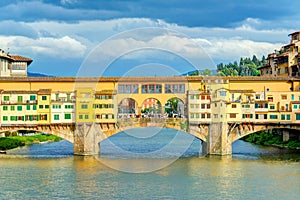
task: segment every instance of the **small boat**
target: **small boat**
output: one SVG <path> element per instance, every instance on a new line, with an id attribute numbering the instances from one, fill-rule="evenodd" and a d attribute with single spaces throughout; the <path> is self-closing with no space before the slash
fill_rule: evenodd
<path id="1" fill-rule="evenodd" d="M 0 154 L 6 154 L 6 151 L 0 150 Z"/>

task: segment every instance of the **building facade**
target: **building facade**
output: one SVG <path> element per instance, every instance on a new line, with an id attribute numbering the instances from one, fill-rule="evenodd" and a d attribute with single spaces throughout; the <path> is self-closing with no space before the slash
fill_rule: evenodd
<path id="1" fill-rule="evenodd" d="M 1 48 L 0 51 L 0 77 L 26 77 L 27 75 L 27 67 L 31 64 L 32 60 L 32 59 L 17 55 L 10 55 L 10 53 L 5 53 Z"/>
<path id="2" fill-rule="evenodd" d="M 300 75 L 300 31 L 296 31 L 298 32 L 291 33 L 289 36 L 291 37 L 290 43 L 282 47 L 279 51 L 275 51 L 275 52 L 268 55 L 267 62 L 265 65 L 260 68 L 260 74 L 263 76 L 278 76 L 299 77 Z"/>

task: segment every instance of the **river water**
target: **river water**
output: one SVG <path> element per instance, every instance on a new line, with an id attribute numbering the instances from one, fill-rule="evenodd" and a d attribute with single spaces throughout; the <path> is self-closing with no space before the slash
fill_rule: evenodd
<path id="1" fill-rule="evenodd" d="M 73 156 L 73 145 L 65 140 L 55 143 L 38 144 L 23 148 L 10 151 L 8 155 L 1 155 L 0 160 L 0 199 L 144 199 L 300 199 L 300 152 L 270 147 L 265 147 L 240 141 L 233 143 L 233 155 L 226 157 L 208 157 L 201 154 L 201 142 L 188 134 L 168 129 L 163 129 L 159 131 L 155 129 L 135 129 L 129 132 L 122 132 L 100 143 L 101 156 Z"/>

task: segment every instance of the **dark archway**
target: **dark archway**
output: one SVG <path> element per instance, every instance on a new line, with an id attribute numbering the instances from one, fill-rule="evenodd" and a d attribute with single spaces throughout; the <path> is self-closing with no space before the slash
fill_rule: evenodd
<path id="1" fill-rule="evenodd" d="M 165 113 L 166 116 L 170 118 L 185 118 L 186 116 L 186 108 L 184 103 L 180 98 L 174 97 L 170 99 L 166 102 L 166 103 L 164 107 Z"/>
<path id="2" fill-rule="evenodd" d="M 143 101 L 142 108 L 141 112 L 143 117 L 152 117 L 161 118 L 162 116 L 162 106 L 160 101 L 155 98 L 149 98 Z"/>
<path id="3" fill-rule="evenodd" d="M 118 105 L 118 118 L 125 118 L 136 117 L 138 114 L 138 105 L 136 101 L 134 99 L 130 98 L 124 98 Z"/>

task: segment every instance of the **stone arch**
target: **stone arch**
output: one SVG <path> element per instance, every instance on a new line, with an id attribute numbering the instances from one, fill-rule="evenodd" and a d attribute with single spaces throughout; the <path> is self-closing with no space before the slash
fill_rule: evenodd
<path id="1" fill-rule="evenodd" d="M 141 113 L 143 116 L 144 117 L 151 116 L 156 117 L 160 117 L 163 112 L 162 108 L 162 104 L 161 103 L 157 98 L 149 97 L 144 100 L 141 106 Z"/>
<path id="2" fill-rule="evenodd" d="M 138 102 L 133 98 L 129 97 L 121 99 L 118 103 L 118 118 L 129 117 L 133 117 L 137 115 L 138 115 Z"/>
<path id="3" fill-rule="evenodd" d="M 24 125 L 23 127 L 22 125 L 11 127 L 1 127 L 0 132 L 11 131 L 16 131 L 20 130 L 33 131 L 40 132 L 57 136 L 72 143 L 74 143 L 74 125 L 72 124 L 60 125 L 62 124 L 53 124 L 51 125 L 44 125 L 28 126 Z"/>
<path id="4" fill-rule="evenodd" d="M 247 124 L 243 124 L 236 127 L 236 128 L 229 133 L 229 139 L 231 143 L 232 143 L 246 136 L 256 133 L 260 131 L 266 131 L 276 129 L 296 131 L 299 131 L 300 129 L 297 125 L 294 126 L 277 124 L 271 125 L 258 125 L 250 124 L 252 125 Z"/>
<path id="5" fill-rule="evenodd" d="M 165 107 L 165 111 L 168 115 L 168 117 L 187 117 L 187 113 L 186 106 L 183 100 L 180 98 L 176 96 L 177 97 L 172 97 L 167 100 L 164 107 Z"/>

